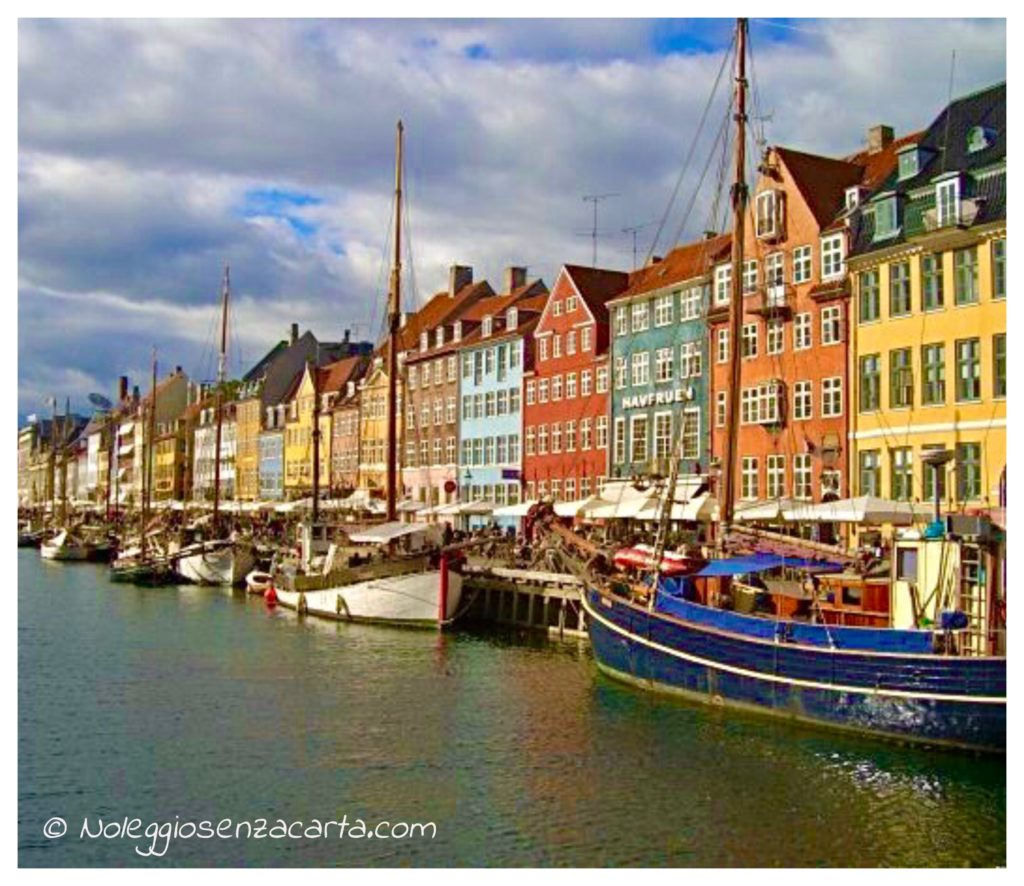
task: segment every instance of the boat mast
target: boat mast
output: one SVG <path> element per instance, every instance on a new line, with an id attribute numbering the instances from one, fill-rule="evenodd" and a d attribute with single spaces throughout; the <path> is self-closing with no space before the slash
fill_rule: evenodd
<path id="1" fill-rule="evenodd" d="M 319 359 L 306 364 L 312 376 L 313 388 L 313 406 L 312 415 L 313 427 L 312 432 L 313 448 L 312 495 L 312 523 L 314 527 L 317 523 L 319 516 L 319 495 L 320 479 L 319 475 L 320 445 L 320 396 L 318 380 L 318 367 Z"/>
<path id="2" fill-rule="evenodd" d="M 152 374 L 150 400 L 147 424 L 143 438 L 144 445 L 143 460 L 142 524 L 141 531 L 141 559 L 145 560 L 146 548 L 146 535 L 152 490 L 152 455 L 154 440 L 156 405 L 157 366 L 156 355 L 156 349 L 154 346 L 152 360 Z"/>
<path id="3" fill-rule="evenodd" d="M 67 456 L 70 416 L 70 398 L 66 396 L 65 415 L 62 423 L 61 440 L 61 479 L 62 485 L 61 516 L 62 526 L 67 524 L 68 495 L 67 484 Z"/>
<path id="4" fill-rule="evenodd" d="M 386 521 L 396 521 L 397 453 L 397 385 L 398 365 L 397 354 L 400 323 L 401 223 L 403 147 L 403 124 L 399 119 L 396 131 L 395 220 L 394 254 L 388 312 L 388 362 L 387 443 Z"/>
<path id="5" fill-rule="evenodd" d="M 230 288 L 230 276 L 229 265 L 225 266 L 223 285 L 220 348 L 218 361 L 217 386 L 215 404 L 216 425 L 214 455 L 214 494 L 212 524 L 213 534 L 216 538 L 218 528 L 220 497 L 220 468 L 223 402 L 223 389 L 226 373 L 227 323 Z"/>
<path id="6" fill-rule="evenodd" d="M 50 519 L 56 522 L 56 458 L 57 436 L 57 400 L 54 396 L 50 400 L 52 409 L 51 418 L 51 428 L 50 451 L 48 463 L 49 496 L 50 500 Z"/>
<path id="7" fill-rule="evenodd" d="M 745 179 L 746 97 L 745 57 L 746 53 L 747 19 L 738 18 L 736 48 L 735 176 L 731 191 L 733 213 L 732 270 L 729 324 L 730 370 L 727 405 L 727 426 L 722 472 L 723 487 L 719 547 L 724 547 L 725 538 L 733 520 L 734 509 L 738 440 L 738 424 L 741 393 L 741 325 L 743 306 L 742 277 L 743 273 L 745 216 L 748 200 L 748 191 Z"/>

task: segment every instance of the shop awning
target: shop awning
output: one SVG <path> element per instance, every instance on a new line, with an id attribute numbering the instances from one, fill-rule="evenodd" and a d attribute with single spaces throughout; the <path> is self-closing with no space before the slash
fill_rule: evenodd
<path id="1" fill-rule="evenodd" d="M 905 525 L 929 521 L 932 512 L 929 506 L 918 503 L 890 500 L 872 496 L 861 496 L 816 504 L 802 503 L 783 511 L 784 519 L 795 522 L 845 522 L 878 525 L 886 524 Z"/>
<path id="2" fill-rule="evenodd" d="M 511 517 L 520 518 L 525 517 L 529 511 L 537 502 L 533 500 L 495 508 L 491 515 L 495 517 Z M 556 513 L 558 507 L 556 504 Z"/>

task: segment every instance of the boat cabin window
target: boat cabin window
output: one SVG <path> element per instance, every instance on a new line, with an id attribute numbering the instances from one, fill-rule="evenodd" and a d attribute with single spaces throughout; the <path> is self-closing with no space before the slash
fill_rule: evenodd
<path id="1" fill-rule="evenodd" d="M 897 570 L 896 575 L 897 579 L 905 581 L 916 581 L 918 576 L 918 552 L 916 548 L 901 548 L 897 550 Z"/>
<path id="2" fill-rule="evenodd" d="M 844 606 L 857 606 L 859 607 L 863 605 L 863 592 L 861 588 L 843 586 L 842 589 L 842 602 Z"/>

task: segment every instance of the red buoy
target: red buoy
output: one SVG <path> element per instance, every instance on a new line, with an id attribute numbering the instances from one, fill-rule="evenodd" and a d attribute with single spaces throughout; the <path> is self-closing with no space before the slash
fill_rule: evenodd
<path id="1" fill-rule="evenodd" d="M 276 605 L 277 601 L 277 594 L 275 589 L 271 584 L 264 593 L 264 600 L 267 605 L 272 607 Z"/>

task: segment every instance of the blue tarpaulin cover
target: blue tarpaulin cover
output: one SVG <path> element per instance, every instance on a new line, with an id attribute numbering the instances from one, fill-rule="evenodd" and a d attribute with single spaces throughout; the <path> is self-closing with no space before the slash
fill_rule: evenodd
<path id="1" fill-rule="evenodd" d="M 711 561 L 695 575 L 704 577 L 729 576 L 756 573 L 785 566 L 785 567 L 823 572 L 840 572 L 843 567 L 839 564 L 826 561 L 803 558 L 788 558 L 775 554 L 754 554 L 748 556 L 715 560 Z"/>

